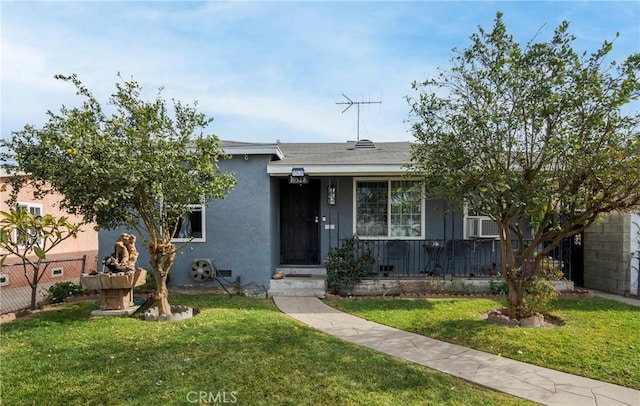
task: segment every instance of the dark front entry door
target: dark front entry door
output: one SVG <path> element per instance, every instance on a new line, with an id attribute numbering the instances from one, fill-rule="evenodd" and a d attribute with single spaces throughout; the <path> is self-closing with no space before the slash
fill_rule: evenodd
<path id="1" fill-rule="evenodd" d="M 310 179 L 308 184 L 300 185 L 290 185 L 287 179 L 280 181 L 280 212 L 281 224 L 280 228 L 281 264 L 300 265 L 315 265 L 319 263 L 319 206 L 320 180 Z"/>

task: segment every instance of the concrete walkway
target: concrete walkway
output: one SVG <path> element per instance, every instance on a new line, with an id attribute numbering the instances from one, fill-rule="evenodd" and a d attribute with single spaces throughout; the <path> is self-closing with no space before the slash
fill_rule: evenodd
<path id="1" fill-rule="evenodd" d="M 611 300 L 620 302 L 634 306 L 640 307 L 640 300 L 638 299 L 613 294 L 594 290 L 591 290 L 595 296 L 597 296 Z"/>
<path id="2" fill-rule="evenodd" d="M 482 386 L 547 405 L 588 406 L 619 405 L 640 406 L 640 391 L 627 388 L 532 365 L 448 343 L 389 327 L 362 319 L 329 307 L 317 298 L 301 297 L 273 297 L 275 304 L 283 312 L 307 325 L 344 340 L 404 359 L 466 380 Z"/>

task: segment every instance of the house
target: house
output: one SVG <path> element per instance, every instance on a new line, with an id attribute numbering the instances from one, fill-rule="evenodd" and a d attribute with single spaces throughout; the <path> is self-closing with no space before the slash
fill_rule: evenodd
<path id="1" fill-rule="evenodd" d="M 90 225 L 85 225 L 77 239 L 70 238 L 64 241 L 47 253 L 46 261 L 48 262 L 47 268 L 40 281 L 38 289 L 38 299 L 44 298 L 49 287 L 58 282 L 70 281 L 78 284 L 81 272 L 96 268 L 98 249 L 98 232 Z M 22 260 L 13 255 L 9 255 L 0 271 L 0 289 L 2 293 L 0 297 L 0 313 L 20 309 L 30 304 L 31 290 L 25 277 L 22 265 Z M 49 214 L 59 217 L 63 215 L 68 216 L 72 223 L 81 223 L 81 217 L 69 215 L 58 208 L 59 195 L 52 194 L 39 199 L 34 199 L 33 190 L 29 187 L 24 187 L 18 194 L 16 205 L 24 210 L 28 210 L 35 216 Z M 12 189 L 6 183 L 8 176 L 6 172 L 0 169 L 0 211 L 9 211 L 8 200 Z"/>
<path id="2" fill-rule="evenodd" d="M 367 140 L 339 143 L 246 143 L 225 141 L 222 148 L 232 158 L 219 163 L 223 171 L 236 173 L 237 185 L 225 199 L 212 201 L 208 207 L 194 205 L 191 213 L 182 220 L 175 241 L 180 242 L 192 237 L 190 246 L 178 253 L 170 277 L 170 285 L 176 287 L 215 287 L 219 283 L 242 286 L 242 290 L 262 294 L 282 294 L 287 281 L 275 282 L 270 278 L 278 271 L 293 277 L 288 285 L 324 274 L 324 261 L 330 249 L 339 246 L 342 240 L 356 234 L 374 259 L 373 273 L 378 280 L 427 277 L 490 277 L 500 265 L 498 233 L 495 223 L 471 212 L 461 213 L 442 199 L 425 199 L 422 183 L 407 176 L 406 164 L 410 159 L 410 142 L 375 143 Z M 593 232 L 567 239 L 553 254 L 568 278 L 588 287 L 595 280 L 583 271 L 582 258 Z M 100 257 L 108 256 L 121 230 L 100 231 Z M 149 267 L 147 253 L 140 247 L 138 266 Z M 324 285 L 317 285 L 306 294 L 324 295 Z M 590 259 L 585 254 L 585 270 Z"/>

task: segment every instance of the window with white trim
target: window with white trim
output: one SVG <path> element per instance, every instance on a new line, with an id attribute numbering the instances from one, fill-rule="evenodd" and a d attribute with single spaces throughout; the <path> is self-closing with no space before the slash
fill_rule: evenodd
<path id="1" fill-rule="evenodd" d="M 354 231 L 360 238 L 381 238 L 420 239 L 424 237 L 424 203 L 422 182 L 418 181 L 399 179 L 354 179 Z"/>
<path id="2" fill-rule="evenodd" d="M 28 211 L 31 215 L 35 217 L 39 217 L 43 215 L 43 206 L 42 204 L 26 202 L 19 202 L 15 204 L 16 211 Z M 18 230 L 16 230 L 14 236 L 14 241 L 24 241 L 28 238 L 25 236 L 18 236 Z M 35 233 L 35 231 L 27 230 L 27 233 L 31 234 Z M 24 246 L 24 244 L 19 245 L 22 249 Z"/>
<path id="3" fill-rule="evenodd" d="M 197 204 L 195 205 L 189 205 L 191 211 L 181 218 L 178 223 L 175 233 L 172 239 L 173 242 L 184 242 L 188 241 L 195 242 L 206 242 L 205 215 L 204 205 Z"/>

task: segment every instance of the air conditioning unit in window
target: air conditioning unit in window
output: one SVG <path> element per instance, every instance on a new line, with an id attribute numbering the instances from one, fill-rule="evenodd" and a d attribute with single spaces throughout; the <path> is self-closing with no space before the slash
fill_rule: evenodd
<path id="1" fill-rule="evenodd" d="M 468 216 L 467 219 L 467 233 L 469 238 L 499 238 L 498 226 L 496 222 L 490 218 L 485 216 Z"/>

